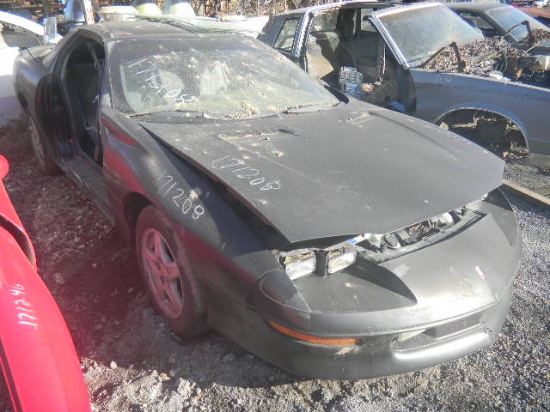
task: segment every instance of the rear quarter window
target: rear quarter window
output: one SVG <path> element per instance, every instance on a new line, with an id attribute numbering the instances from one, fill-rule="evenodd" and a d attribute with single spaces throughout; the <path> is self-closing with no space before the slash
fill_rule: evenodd
<path id="1" fill-rule="evenodd" d="M 300 19 L 297 17 L 295 18 L 287 19 L 284 23 L 276 39 L 274 44 L 274 48 L 291 52 L 293 48 L 297 30 Z"/>

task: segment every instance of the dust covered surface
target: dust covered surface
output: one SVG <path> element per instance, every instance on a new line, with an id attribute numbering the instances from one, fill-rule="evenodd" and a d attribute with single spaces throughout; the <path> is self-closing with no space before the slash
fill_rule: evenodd
<path id="1" fill-rule="evenodd" d="M 550 32 L 548 31 L 543 30 L 539 29 L 536 29 L 532 31 L 531 38 L 529 39 L 530 45 L 534 45 L 542 41 L 550 40 Z"/>
<path id="2" fill-rule="evenodd" d="M 187 342 L 180 341 L 150 306 L 141 288 L 133 251 L 120 240 L 113 229 L 88 199 L 65 176 L 45 177 L 39 175 L 29 142 L 21 128 L 14 127 L 0 131 L 0 152 L 11 162 L 11 171 L 5 183 L 15 206 L 35 245 L 39 264 L 39 271 L 60 306 L 74 339 L 95 412 L 266 411 L 322 411 L 357 412 L 380 411 L 531 411 L 550 410 L 550 394 L 548 387 L 550 284 L 548 277 L 550 211 L 538 208 L 517 198 L 512 198 L 523 232 L 523 255 L 511 312 L 496 343 L 488 349 L 448 364 L 398 376 L 370 380 L 336 381 L 304 379 L 287 373 L 266 363 L 215 332 L 211 332 Z M 0 411 L 11 411 L 5 388 L 0 390 Z M 523 173 L 519 164 L 513 167 L 515 177 Z"/>
<path id="3" fill-rule="evenodd" d="M 484 76 L 499 76 L 499 72 L 507 78 L 528 83 L 546 83 L 547 79 L 539 79 L 548 77 L 543 68 L 539 66 L 535 58 L 529 53 L 533 46 L 541 41 L 550 39 L 550 32 L 537 29 L 532 32 L 532 37 L 528 49 L 521 49 L 509 43 L 502 37 L 496 37 L 488 38 L 463 45 L 452 44 L 438 51 L 424 64 L 425 68 L 443 72 L 459 72 Z"/>

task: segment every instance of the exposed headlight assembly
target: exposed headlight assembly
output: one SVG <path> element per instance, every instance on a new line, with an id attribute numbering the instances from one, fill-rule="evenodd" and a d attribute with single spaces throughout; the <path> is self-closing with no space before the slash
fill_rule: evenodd
<path id="1" fill-rule="evenodd" d="M 282 252 L 280 255 L 280 261 L 284 268 L 288 276 L 292 280 L 294 280 L 310 274 L 316 269 L 316 257 L 314 252 L 308 249 L 301 249 L 289 252 Z"/>
<path id="2" fill-rule="evenodd" d="M 361 250 L 373 251 L 380 254 L 385 254 L 414 244 L 430 236 L 438 234 L 457 224 L 457 222 L 462 221 L 468 212 L 478 211 L 483 201 L 487 198 L 487 194 L 479 199 L 451 212 L 443 213 L 432 218 L 392 232 L 382 234 L 370 233 L 361 234 L 349 239 L 345 242 L 325 249 L 299 249 L 287 252 L 275 253 L 290 279 L 295 280 L 313 273 L 323 276 L 327 276 L 338 272 L 356 263 L 357 251 L 356 246 Z"/>
<path id="3" fill-rule="evenodd" d="M 322 276 L 333 274 L 355 263 L 356 259 L 356 249 L 347 244 L 341 246 L 325 249 L 312 250 L 310 249 L 302 249 L 289 252 L 282 252 L 279 256 L 280 261 L 290 279 L 294 280 L 310 274 L 314 272 Z"/>
<path id="4" fill-rule="evenodd" d="M 356 260 L 356 250 L 348 245 L 346 245 L 336 248 L 320 250 L 317 251 L 317 260 L 316 273 L 324 276 L 335 273 L 348 267 L 354 264 Z"/>

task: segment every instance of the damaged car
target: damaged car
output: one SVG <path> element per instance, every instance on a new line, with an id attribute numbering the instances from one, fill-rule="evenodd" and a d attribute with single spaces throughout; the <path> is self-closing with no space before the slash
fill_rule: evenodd
<path id="1" fill-rule="evenodd" d="M 449 7 L 474 27 L 482 32 L 485 37 L 501 37 L 520 49 L 528 51 L 530 55 L 538 57 L 534 61 L 541 68 L 537 70 L 531 70 L 540 73 L 546 73 L 546 78 L 538 82 L 549 87 L 550 82 L 548 78 L 550 67 L 550 28 L 525 13 L 528 8 L 517 8 L 505 4 L 475 3 L 450 3 Z"/>
<path id="2" fill-rule="evenodd" d="M 18 119 L 21 114 L 21 110 L 14 93 L 13 84 L 13 64 L 18 53 L 19 49 L 58 42 L 61 37 L 53 35 L 49 38 L 44 27 L 32 21 L 17 15 L 0 11 L 0 59 L 1 63 L 0 68 L 0 127 L 7 125 L 10 121 Z"/>
<path id="3" fill-rule="evenodd" d="M 545 60 L 539 61 L 527 51 L 513 46 L 507 42 L 488 39 L 445 6 L 438 3 L 423 3 L 399 5 L 369 1 L 359 1 L 328 4 L 291 11 L 271 17 L 258 39 L 272 46 L 314 76 L 355 97 L 417 117 L 456 131 L 504 156 L 517 149 L 521 153 L 550 154 L 550 144 L 545 117 L 550 109 L 550 68 Z"/>
<path id="4" fill-rule="evenodd" d="M 140 273 L 150 299 L 176 334 L 185 339 L 212 327 L 261 358 L 295 374 L 317 378 L 354 379 L 402 373 L 456 359 L 492 344 L 508 314 L 521 246 L 515 215 L 501 189 L 504 162 L 466 139 L 432 124 L 354 99 L 322 85 L 267 45 L 244 35 L 212 31 L 185 23 L 158 19 L 136 23 L 113 22 L 81 27 L 68 34 L 56 48 L 26 49 L 16 61 L 16 88 L 29 119 L 29 132 L 39 168 L 48 175 L 62 171 L 75 180 L 136 249 Z"/>
<path id="5" fill-rule="evenodd" d="M 545 32 L 549 32 L 548 27 L 538 21 L 525 13 L 526 8 L 517 8 L 506 4 L 496 3 L 464 3 L 451 3 L 447 5 L 474 27 L 481 31 L 485 37 L 489 37 L 502 36 L 512 43 L 519 44 L 527 43 L 533 31 L 538 30 Z"/>

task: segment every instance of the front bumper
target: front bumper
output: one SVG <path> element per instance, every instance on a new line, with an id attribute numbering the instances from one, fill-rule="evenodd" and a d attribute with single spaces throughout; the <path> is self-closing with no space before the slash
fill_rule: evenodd
<path id="1" fill-rule="evenodd" d="M 484 217 L 472 225 L 428 246 L 371 267 L 362 262 L 329 277 L 310 276 L 291 283 L 284 274 L 273 271 L 262 277 L 251 290 L 246 301 L 241 301 L 220 289 L 208 288 L 208 317 L 211 326 L 265 360 L 295 374 L 314 378 L 333 379 L 349 379 L 370 378 L 413 371 L 453 360 L 489 346 L 496 338 L 509 310 L 513 286 L 521 253 L 520 235 L 513 212 L 501 192 L 494 192 L 481 208 Z M 356 338 L 357 344 L 350 346 L 332 346 L 313 343 L 283 334 L 269 325 L 269 320 L 293 331 L 321 338 Z"/>
<path id="2" fill-rule="evenodd" d="M 214 300 L 215 304 L 209 307 L 209 319 L 212 327 L 235 341 L 254 354 L 272 364 L 297 375 L 319 379 L 364 379 L 409 372 L 451 361 L 487 347 L 495 340 L 508 312 L 513 289 L 509 287 L 498 303 L 491 308 L 448 323 L 430 328 L 406 341 L 399 341 L 399 334 L 394 334 L 360 337 L 360 345 L 336 347 L 313 344 L 290 338 L 276 331 L 257 313 L 249 308 L 229 302 L 221 296 Z M 476 318 L 480 322 L 471 322 Z"/>

